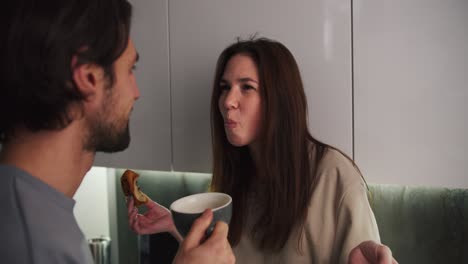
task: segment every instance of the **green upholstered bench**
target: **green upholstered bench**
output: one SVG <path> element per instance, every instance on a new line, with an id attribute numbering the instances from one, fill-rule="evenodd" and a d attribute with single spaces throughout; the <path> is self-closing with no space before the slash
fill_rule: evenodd
<path id="1" fill-rule="evenodd" d="M 390 247 L 396 259 L 401 263 L 468 263 L 468 190 L 464 189 L 413 187 L 390 185 L 374 185 L 369 185 L 370 193 L 370 202 L 378 224 L 382 242 Z"/>
<path id="2" fill-rule="evenodd" d="M 401 263 L 468 263 L 468 190 L 458 189 L 412 187 L 389 185 L 381 185 L 369 184 L 369 192 L 370 202 L 375 214 L 379 228 L 382 242 L 390 247 L 396 259 Z M 122 192 L 117 191 L 117 216 L 119 251 L 119 264 L 138 263 L 140 257 L 144 259 L 141 263 L 170 263 L 177 249 L 177 242 L 168 234 L 162 234 L 143 236 L 139 239 L 128 227 L 127 212 Z M 178 198 L 191 194 L 208 191 L 211 174 L 199 174 L 174 172 L 138 171 L 140 175 L 139 183 L 144 192 L 154 200 L 167 207 Z M 116 182 L 119 191 L 120 184 L 119 178 L 124 170 L 116 170 Z"/>

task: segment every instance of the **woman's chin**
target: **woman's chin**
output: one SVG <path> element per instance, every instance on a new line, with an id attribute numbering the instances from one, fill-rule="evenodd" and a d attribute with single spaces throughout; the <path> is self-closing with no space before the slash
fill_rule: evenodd
<path id="1" fill-rule="evenodd" d="M 229 138 L 228 136 L 228 142 L 232 145 L 236 147 L 242 147 L 246 145 L 245 142 L 237 138 Z"/>

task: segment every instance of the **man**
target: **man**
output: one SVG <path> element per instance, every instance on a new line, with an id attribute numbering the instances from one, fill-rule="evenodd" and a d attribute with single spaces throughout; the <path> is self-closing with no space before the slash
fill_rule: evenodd
<path id="1" fill-rule="evenodd" d="M 0 140 L 2 147 L 0 154 L 0 210 L 2 214 L 0 221 L 0 258 L 2 263 L 92 263 L 91 255 L 85 239 L 75 220 L 73 213 L 74 201 L 72 197 L 92 164 L 97 151 L 112 152 L 124 150 L 130 143 L 129 119 L 134 103 L 140 96 L 132 69 L 139 58 L 130 36 L 131 5 L 125 0 L 17 0 L 8 2 L 2 10 L 2 36 L 0 40 L 1 63 L 0 84 Z M 228 226 L 223 223 L 218 223 L 211 237 L 201 244 L 204 233 L 212 218 L 212 212 L 206 211 L 193 227 L 191 232 L 181 245 L 176 258 L 176 263 L 234 263 L 234 257 L 227 239 Z"/>

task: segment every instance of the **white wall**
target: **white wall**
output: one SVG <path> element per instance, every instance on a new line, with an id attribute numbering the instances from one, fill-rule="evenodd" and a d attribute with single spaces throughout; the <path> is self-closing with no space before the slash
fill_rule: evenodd
<path id="1" fill-rule="evenodd" d="M 75 216 L 79 225 L 87 239 L 92 238 L 99 237 L 102 235 L 109 236 L 110 232 L 109 223 L 109 208 L 107 175 L 106 168 L 98 167 L 93 167 L 86 175 L 82 183 L 74 196 L 76 203 L 74 210 Z"/>
<path id="2" fill-rule="evenodd" d="M 111 264 L 119 264 L 119 259 L 117 223 L 116 194 L 115 169 L 99 167 L 93 167 L 86 175 L 82 183 L 73 197 L 76 202 L 74 212 L 77 222 L 87 239 L 103 236 L 107 236 L 111 238 Z"/>
<path id="3" fill-rule="evenodd" d="M 468 8 L 468 0 L 392 0 L 355 0 L 353 8 L 354 25 L 353 30 L 354 35 L 355 115 L 355 159 L 370 182 L 453 187 L 468 188 Z"/>

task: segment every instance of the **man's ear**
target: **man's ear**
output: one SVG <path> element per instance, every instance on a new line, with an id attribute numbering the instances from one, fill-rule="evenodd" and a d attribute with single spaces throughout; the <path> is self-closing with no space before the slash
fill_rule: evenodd
<path id="1" fill-rule="evenodd" d="M 77 57 L 73 55 L 72 62 L 72 78 L 75 83 L 77 88 L 85 98 L 86 101 L 92 98 L 102 89 L 105 84 L 104 72 L 103 68 L 95 64 L 88 63 L 76 66 L 77 62 Z"/>

